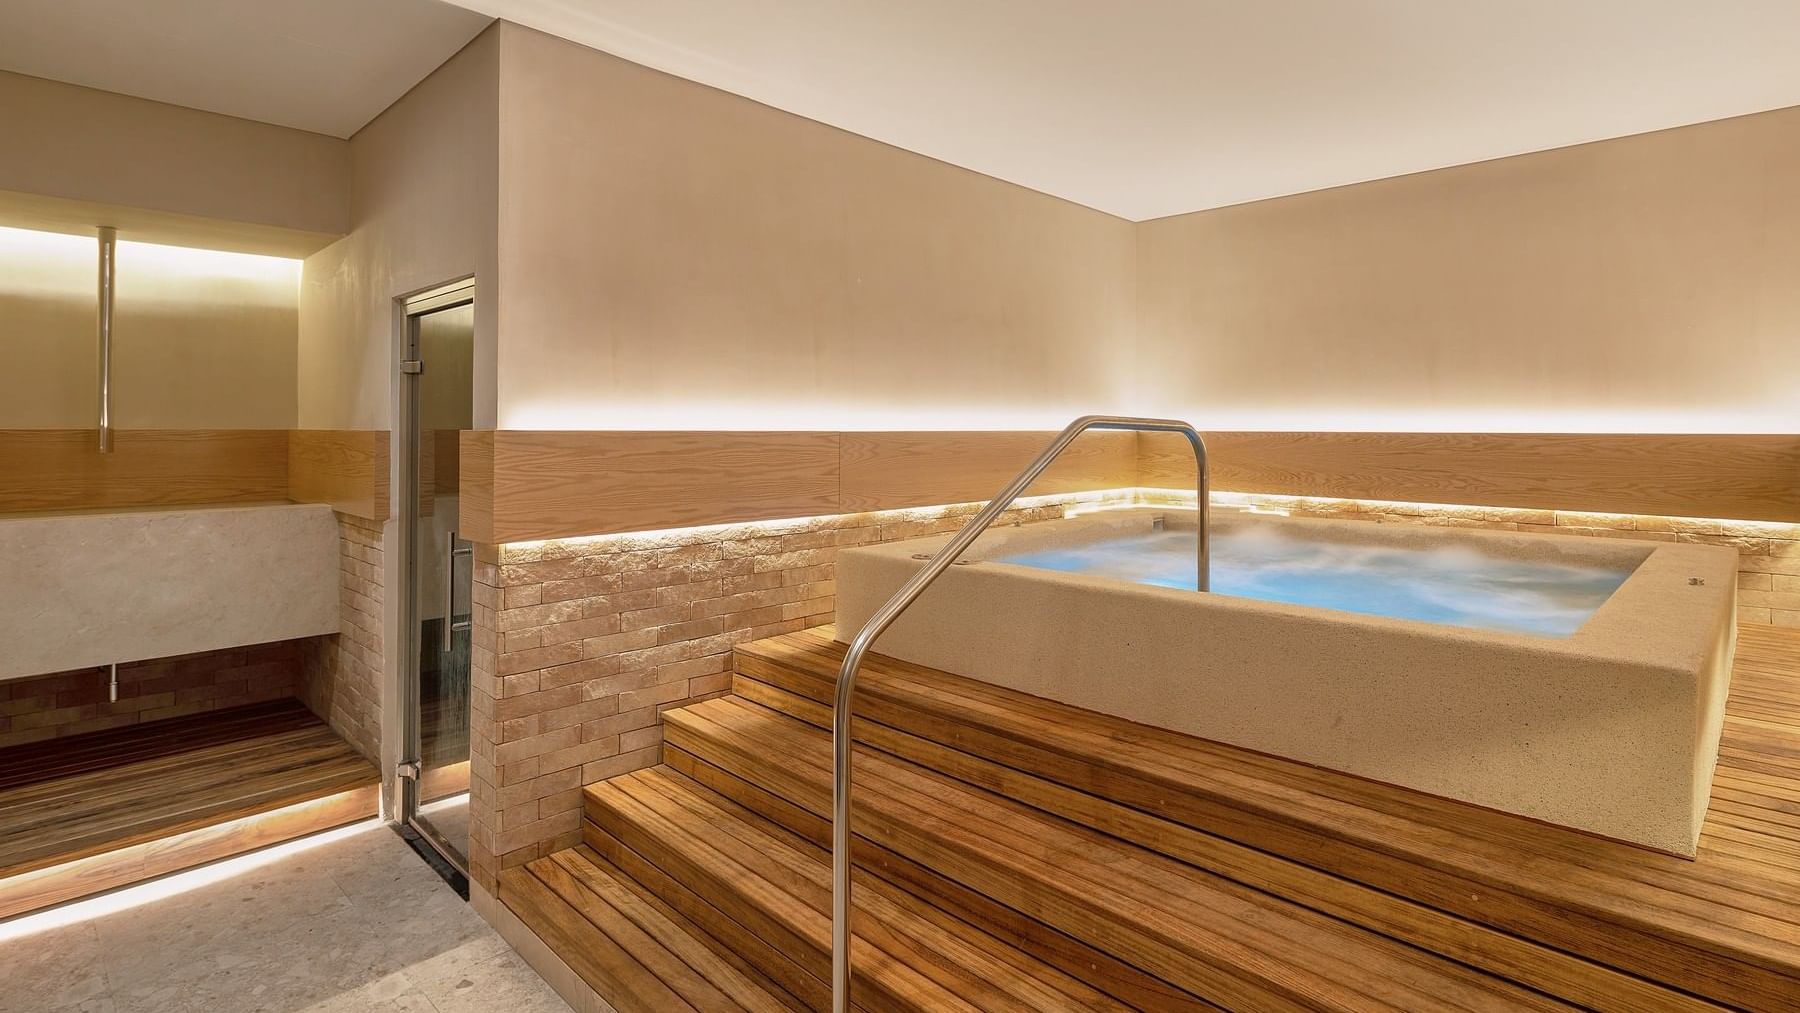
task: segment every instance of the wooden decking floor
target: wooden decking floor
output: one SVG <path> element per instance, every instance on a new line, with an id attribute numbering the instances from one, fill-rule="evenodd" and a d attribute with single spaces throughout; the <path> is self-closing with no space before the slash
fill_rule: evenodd
<path id="1" fill-rule="evenodd" d="M 1800 1009 L 1800 630 L 1742 627 L 1711 805 L 1697 859 L 1688 860 L 1323 769 L 1106 717 L 893 659 L 871 656 L 859 681 L 858 741 L 940 767 L 949 762 L 991 787 L 1079 818 L 1079 791 L 1203 833 L 1186 860 L 1209 866 L 1272 893 L 1292 892 L 1292 885 L 1271 882 L 1256 852 L 1325 873 L 1299 901 L 1427 948 L 1486 966 L 1517 939 L 1529 945 L 1517 963 L 1494 968 L 1522 984 L 1556 952 L 1566 979 L 1546 989 L 1565 996 L 1580 990 L 1581 965 L 1746 1009 Z M 737 694 L 816 724 L 825 719 L 843 649 L 824 627 L 739 647 Z"/>
<path id="2" fill-rule="evenodd" d="M 379 776 L 374 767 L 296 700 L 285 700 L 0 749 L 0 917 L 130 883 L 376 813 Z"/>
<path id="3" fill-rule="evenodd" d="M 1114 718 L 878 655 L 864 661 L 857 704 L 858 1003 L 869 1009 L 1231 1009 L 1508 1010 L 1537 1007 L 1661 1013 L 1800 1010 L 1800 630 L 1742 628 L 1711 806 L 1697 859 L 1692 860 Z M 619 1010 L 734 1008 L 828 1008 L 830 708 L 843 649 L 828 626 L 738 646 L 732 696 L 664 713 L 664 765 L 587 786 L 583 845 L 502 873 L 499 898 Z"/>

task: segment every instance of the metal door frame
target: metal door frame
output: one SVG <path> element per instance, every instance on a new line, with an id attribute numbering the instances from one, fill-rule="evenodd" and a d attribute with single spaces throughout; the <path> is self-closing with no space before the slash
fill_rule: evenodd
<path id="1" fill-rule="evenodd" d="M 467 875 L 465 845 L 461 850 L 449 844 L 429 822 L 420 819 L 419 777 L 423 772 L 418 580 L 415 556 L 419 527 L 419 478 L 418 381 L 422 371 L 418 357 L 419 321 L 424 315 L 475 303 L 475 284 L 472 276 L 396 300 L 399 329 L 397 348 L 398 425 L 394 427 L 392 439 L 395 462 L 396 568 L 401 576 L 399 635 L 396 642 L 400 747 L 395 768 L 395 822 L 412 830 L 460 874 Z"/>

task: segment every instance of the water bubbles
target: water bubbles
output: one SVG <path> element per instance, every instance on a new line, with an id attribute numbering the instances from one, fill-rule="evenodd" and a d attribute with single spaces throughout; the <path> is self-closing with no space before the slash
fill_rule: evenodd
<path id="1" fill-rule="evenodd" d="M 1490 554 L 1473 545 L 1450 542 L 1428 545 L 1331 540 L 1324 532 L 1297 532 L 1270 523 L 1216 529 L 1211 547 L 1211 581 L 1213 593 L 1449 625 L 1558 637 L 1571 635 L 1625 580 L 1630 570 L 1556 562 L 1519 560 Z M 1195 588 L 1193 532 L 1163 531 L 1109 538 L 1080 546 L 1001 556 L 1001 562 L 1188 590 Z"/>

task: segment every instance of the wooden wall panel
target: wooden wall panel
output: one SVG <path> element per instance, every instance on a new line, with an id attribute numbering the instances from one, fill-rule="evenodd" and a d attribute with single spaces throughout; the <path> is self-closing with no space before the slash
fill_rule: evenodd
<path id="1" fill-rule="evenodd" d="M 421 430 L 419 449 L 419 516 L 426 517 L 434 516 L 438 495 L 459 495 L 461 482 L 460 475 L 460 441 L 465 430 L 453 429 Z M 459 536 L 466 539 L 467 535 L 463 533 L 458 520 Z"/>
<path id="2" fill-rule="evenodd" d="M 838 509 L 838 433 L 813 432 L 562 432 L 497 431 L 493 433 L 492 538 L 502 542 L 836 513 Z"/>
<path id="3" fill-rule="evenodd" d="M 384 430 L 295 430 L 287 433 L 287 496 L 296 501 L 326 503 L 341 512 L 370 520 L 385 520 L 389 512 L 389 433 Z"/>
<path id="4" fill-rule="evenodd" d="M 459 443 L 464 430 L 452 429 L 439 429 L 430 432 L 432 451 L 429 490 L 438 494 L 458 494 L 460 485 L 460 466 Z"/>
<path id="5" fill-rule="evenodd" d="M 463 434 L 461 527 L 465 538 L 489 543 L 978 501 L 989 497 L 1031 460 L 1055 434 L 1030 432 L 750 433 L 722 432 L 495 432 Z M 1037 495 L 1135 486 L 1137 444 L 1130 433 L 1092 433 L 1082 439 L 1031 491 Z"/>
<path id="6" fill-rule="evenodd" d="M 847 432 L 842 434 L 842 510 L 855 511 L 983 501 L 995 494 L 1039 454 L 1056 435 L 1049 432 Z M 1026 494 L 1043 495 L 1135 486 L 1137 482 L 1137 446 L 1134 433 L 1090 432 L 1078 439 Z"/>
<path id="7" fill-rule="evenodd" d="M 459 495 L 459 527 L 461 537 L 475 543 L 498 544 L 503 540 L 496 536 L 494 524 L 494 431 L 463 431 L 460 438 Z"/>
<path id="8" fill-rule="evenodd" d="M 1216 432 L 1206 434 L 1214 489 L 1240 492 L 1770 521 L 1800 521 L 1800 435 L 1665 435 L 1303 433 Z M 1179 437 L 1145 433 L 1139 437 L 1141 485 L 1180 488 L 1192 482 L 1193 460 Z"/>
<path id="9" fill-rule="evenodd" d="M 95 432 L 83 430 L 0 430 L 0 513 L 266 502 L 286 500 L 288 483 L 288 436 L 285 430 L 119 430 L 114 433 L 114 453 L 98 454 Z"/>
<path id="10" fill-rule="evenodd" d="M 500 431 L 462 435 L 462 527 L 466 538 L 489 543 L 978 501 L 992 495 L 1052 438 L 1050 433 L 1006 432 L 761 433 Z M 1215 490 L 1737 519 L 1800 521 L 1800 436 L 1492 435 L 1220 432 L 1207 434 Z M 1192 456 L 1179 436 L 1097 433 L 1086 436 L 1031 492 L 1043 494 L 1145 486 L 1191 489 Z"/>

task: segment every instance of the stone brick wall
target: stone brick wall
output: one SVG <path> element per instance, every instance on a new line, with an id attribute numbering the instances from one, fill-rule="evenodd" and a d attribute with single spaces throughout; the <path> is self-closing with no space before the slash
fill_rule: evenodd
<path id="1" fill-rule="evenodd" d="M 846 515 L 655 533 L 602 536 L 477 548 L 471 777 L 472 873 L 490 891 L 497 871 L 578 843 L 581 818 L 581 786 L 659 762 L 661 742 L 660 711 L 727 693 L 732 646 L 829 622 L 835 606 L 834 562 L 841 547 L 954 531 L 977 506 Z M 1061 518 L 1070 504 L 1131 499 L 1129 491 L 1034 501 L 1005 518 L 1022 522 Z"/>
<path id="2" fill-rule="evenodd" d="M 828 622 L 834 608 L 836 552 L 843 547 L 953 531 L 977 508 L 959 506 L 656 532 L 477 547 L 472 732 L 472 872 L 491 891 L 496 872 L 578 842 L 582 785 L 659 762 L 660 711 L 726 693 L 733 645 Z M 1434 506 L 1217 493 L 1217 510 L 1255 506 L 1297 514 L 1365 521 L 1724 544 L 1740 552 L 1740 614 L 1744 622 L 1800 625 L 1800 526 L 1494 508 Z M 1029 521 L 1061 518 L 1072 505 L 1102 502 L 1191 506 L 1192 492 L 1119 490 L 1108 493 L 1033 502 L 1010 519 Z"/>
<path id="3" fill-rule="evenodd" d="M 94 668 L 0 682 L 0 747 L 110 729 L 158 719 L 190 715 L 292 696 L 298 683 L 303 657 L 321 637 L 220 650 L 119 665 L 119 700 L 108 702 L 108 669 Z"/>
<path id="4" fill-rule="evenodd" d="M 313 639 L 304 654 L 294 694 L 370 761 L 379 761 L 380 749 L 384 635 L 383 539 L 380 523 L 338 513 L 341 629 L 338 634 Z"/>

